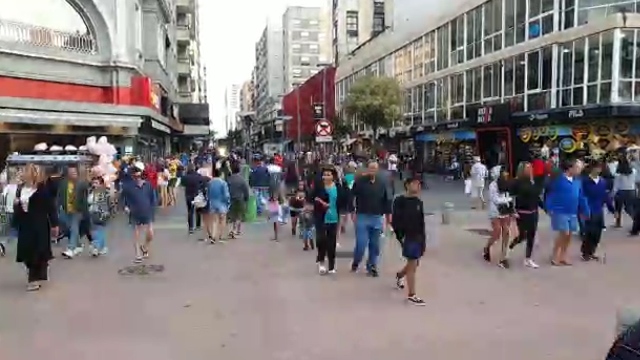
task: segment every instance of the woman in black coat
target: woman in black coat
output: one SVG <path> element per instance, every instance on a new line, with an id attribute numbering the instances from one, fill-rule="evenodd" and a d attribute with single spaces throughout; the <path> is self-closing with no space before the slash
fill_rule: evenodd
<path id="1" fill-rule="evenodd" d="M 340 183 L 337 172 L 334 168 L 326 167 L 321 172 L 323 181 L 317 182 L 309 194 L 308 202 L 314 204 L 314 218 L 315 222 L 317 250 L 318 252 L 316 261 L 318 266 L 318 270 L 321 275 L 328 273 L 335 273 L 335 263 L 338 231 L 340 219 L 340 214 L 344 212 L 348 199 L 348 194 L 345 188 Z M 328 269 L 324 266 L 325 259 L 328 259 Z"/>
<path id="2" fill-rule="evenodd" d="M 51 191 L 52 186 L 47 182 L 44 172 L 33 164 L 28 164 L 25 169 L 23 177 L 23 183 L 19 186 L 14 204 L 14 214 L 18 231 L 17 254 L 16 261 L 25 264 L 28 271 L 27 291 L 36 291 L 40 289 L 42 281 L 47 281 L 49 261 L 53 258 L 51 246 L 51 236 L 57 236 L 58 226 L 58 215 L 56 207 L 56 196 Z"/>

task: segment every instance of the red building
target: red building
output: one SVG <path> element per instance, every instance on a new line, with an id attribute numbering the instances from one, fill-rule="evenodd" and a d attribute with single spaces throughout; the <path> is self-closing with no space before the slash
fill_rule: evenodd
<path id="1" fill-rule="evenodd" d="M 295 142 L 298 137 L 298 121 L 300 121 L 301 137 L 304 140 L 308 140 L 314 137 L 315 133 L 315 123 L 320 119 L 314 119 L 314 104 L 324 103 L 325 119 L 332 120 L 335 115 L 335 67 L 327 67 L 307 80 L 301 85 L 284 96 L 282 100 L 282 108 L 284 115 L 292 117 L 286 124 L 285 138 Z M 300 113 L 300 119 L 297 117 Z"/>

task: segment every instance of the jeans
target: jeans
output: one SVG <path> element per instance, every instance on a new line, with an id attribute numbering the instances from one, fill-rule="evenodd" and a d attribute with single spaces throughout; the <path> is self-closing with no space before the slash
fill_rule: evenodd
<path id="1" fill-rule="evenodd" d="M 594 255 L 601 239 L 603 227 L 604 227 L 604 214 L 592 214 L 590 218 L 585 221 L 585 236 L 584 236 L 581 248 L 582 256 L 589 257 Z"/>
<path id="2" fill-rule="evenodd" d="M 195 207 L 192 203 L 193 199 L 193 198 L 186 198 L 187 215 L 188 229 L 191 230 L 189 231 L 194 230 L 194 221 L 195 223 L 195 227 L 200 228 L 201 226 L 201 214 Z"/>
<path id="3" fill-rule="evenodd" d="M 256 187 L 252 188 L 252 190 L 255 195 L 256 199 L 257 209 L 257 214 L 260 215 L 264 210 L 264 204 L 269 198 L 269 187 Z"/>
<path id="4" fill-rule="evenodd" d="M 632 219 L 635 213 L 635 208 L 634 210 L 636 195 L 635 190 L 618 190 L 614 197 L 614 203 L 615 211 L 616 215 L 621 216 L 623 209 Z"/>
<path id="5" fill-rule="evenodd" d="M 92 225 L 91 234 L 93 241 L 93 246 L 99 251 L 101 251 L 105 249 L 106 245 L 106 227 L 103 225 Z"/>
<path id="6" fill-rule="evenodd" d="M 59 215 L 61 221 L 64 225 L 69 235 L 69 238 L 67 248 L 69 250 L 73 250 L 79 246 L 79 239 L 80 223 L 82 219 L 82 214 L 75 213 L 71 214 L 61 211 Z"/>
<path id="7" fill-rule="evenodd" d="M 317 235 L 316 239 L 317 251 L 317 255 L 316 262 L 323 264 L 325 260 L 325 258 L 328 259 L 328 270 L 334 270 L 335 268 L 338 223 L 331 223 L 329 224 L 323 223 L 321 224 L 317 224 L 316 229 Z"/>
<path id="8" fill-rule="evenodd" d="M 355 223 L 356 241 L 353 260 L 353 266 L 356 267 L 361 261 L 366 250 L 368 249 L 367 270 L 373 269 L 377 267 L 378 260 L 380 253 L 380 241 L 383 225 L 383 216 L 381 215 L 357 214 Z"/>

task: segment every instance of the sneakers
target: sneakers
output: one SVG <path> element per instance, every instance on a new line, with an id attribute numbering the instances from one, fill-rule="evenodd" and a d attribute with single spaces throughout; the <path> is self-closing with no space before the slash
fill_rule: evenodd
<path id="1" fill-rule="evenodd" d="M 318 270 L 319 275 L 323 275 L 327 274 L 327 270 L 323 263 L 319 263 L 317 264 Z"/>
<path id="2" fill-rule="evenodd" d="M 407 302 L 413 305 L 418 306 L 425 306 L 426 304 L 424 300 L 415 295 L 414 295 L 407 297 Z"/>
<path id="3" fill-rule="evenodd" d="M 405 287 L 405 278 L 400 276 L 399 274 L 396 274 L 396 287 L 399 289 L 404 289 Z"/>
<path id="4" fill-rule="evenodd" d="M 108 254 L 108 250 L 106 247 L 101 250 L 97 249 L 98 248 L 93 248 L 91 252 L 92 257 L 96 257 L 103 256 Z"/>
<path id="5" fill-rule="evenodd" d="M 498 266 L 504 269 L 509 269 L 510 267 L 510 263 L 508 259 L 502 259 L 498 264 Z"/>
<path id="6" fill-rule="evenodd" d="M 83 247 L 76 247 L 74 250 L 68 249 L 62 252 L 62 256 L 67 259 L 71 259 L 82 254 L 83 250 L 84 250 Z"/>
<path id="7" fill-rule="evenodd" d="M 332 274 L 336 274 L 336 269 L 331 269 L 330 271 L 329 269 L 327 273 L 331 275 Z"/>
<path id="8" fill-rule="evenodd" d="M 4 244 L 2 243 L 0 243 L 0 257 L 4 257 L 6 254 L 6 248 Z"/>
<path id="9" fill-rule="evenodd" d="M 486 262 L 491 262 L 491 254 L 490 249 L 489 247 L 485 247 L 483 250 L 483 257 Z"/>
<path id="10" fill-rule="evenodd" d="M 379 277 L 379 274 L 377 268 L 373 267 L 372 267 L 368 269 L 367 274 L 368 276 L 373 277 Z"/>
<path id="11" fill-rule="evenodd" d="M 540 268 L 538 267 L 540 266 L 531 259 L 525 259 L 524 262 L 525 267 L 528 267 L 534 269 Z"/>

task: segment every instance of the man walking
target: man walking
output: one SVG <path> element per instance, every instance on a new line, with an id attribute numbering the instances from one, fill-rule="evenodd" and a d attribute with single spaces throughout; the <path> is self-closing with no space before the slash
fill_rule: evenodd
<path id="1" fill-rule="evenodd" d="M 367 270 L 368 275 L 374 277 L 378 277 L 378 270 L 377 265 L 380 252 L 380 240 L 383 229 L 384 215 L 390 215 L 392 198 L 388 188 L 387 184 L 378 177 L 378 166 L 377 162 L 373 161 L 368 164 L 367 169 L 362 176 L 357 179 L 353 185 L 352 192 L 356 206 L 356 220 L 355 224 L 356 232 L 356 242 L 352 266 L 352 271 L 356 272 L 367 248 L 368 249 Z"/>
<path id="2" fill-rule="evenodd" d="M 88 193 L 88 184 L 84 181 L 79 180 L 78 175 L 78 169 L 74 167 L 69 167 L 67 171 L 67 175 L 58 188 L 57 203 L 60 209 L 60 219 L 64 224 L 69 236 L 67 248 L 62 254 L 65 258 L 70 259 L 82 253 L 83 249 L 80 245 L 80 223 L 83 217 L 88 212 L 88 205 L 87 201 Z"/>

